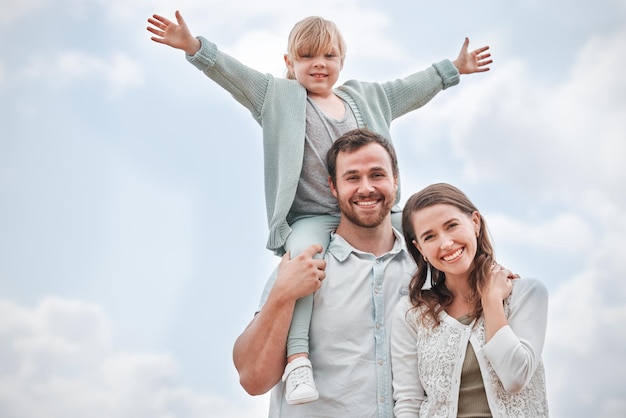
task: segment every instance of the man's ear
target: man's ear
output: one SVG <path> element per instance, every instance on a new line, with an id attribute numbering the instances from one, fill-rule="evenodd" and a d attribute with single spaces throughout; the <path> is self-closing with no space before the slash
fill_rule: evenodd
<path id="1" fill-rule="evenodd" d="M 329 175 L 328 180 L 329 187 L 331 191 L 331 192 L 335 198 L 337 198 L 337 194 L 336 189 L 334 185 L 331 177 Z"/>

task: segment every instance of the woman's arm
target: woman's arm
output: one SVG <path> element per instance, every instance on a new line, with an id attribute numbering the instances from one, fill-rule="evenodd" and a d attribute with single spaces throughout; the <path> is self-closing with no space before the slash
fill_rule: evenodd
<path id="1" fill-rule="evenodd" d="M 393 397 L 395 402 L 394 413 L 396 418 L 407 418 L 418 417 L 421 404 L 426 397 L 418 375 L 417 337 L 416 324 L 406 317 L 407 310 L 412 308 L 407 298 L 401 300 L 395 310 L 391 330 L 391 359 L 393 382 Z M 408 317 L 413 318 L 413 314 Z"/>
<path id="2" fill-rule="evenodd" d="M 540 361 L 545 340 L 547 324 L 548 300 L 548 293 L 546 288 L 539 280 L 529 279 L 519 279 L 514 281 L 509 306 L 508 324 L 500 327 L 482 349 L 506 390 L 511 393 L 516 393 L 520 391 L 528 384 L 535 372 Z"/>

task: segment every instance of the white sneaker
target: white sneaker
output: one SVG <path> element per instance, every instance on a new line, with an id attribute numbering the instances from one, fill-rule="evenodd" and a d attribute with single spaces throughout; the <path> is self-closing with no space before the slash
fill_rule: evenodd
<path id="1" fill-rule="evenodd" d="M 311 363 L 307 357 L 299 357 L 287 364 L 282 379 L 285 384 L 285 397 L 287 404 L 293 405 L 306 403 L 314 401 L 319 398 L 319 393 L 316 388 L 314 382 Z"/>

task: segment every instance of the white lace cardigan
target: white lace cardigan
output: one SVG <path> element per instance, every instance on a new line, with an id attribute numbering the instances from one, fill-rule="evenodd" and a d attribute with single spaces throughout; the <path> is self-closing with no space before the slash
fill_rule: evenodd
<path id="1" fill-rule="evenodd" d="M 479 318 L 466 326 L 443 312 L 441 316 L 441 324 L 435 329 L 423 326 L 418 311 L 412 307 L 407 296 L 398 303 L 391 329 L 391 353 L 393 380 L 394 411 L 396 418 L 415 417 L 457 417 L 461 373 L 468 342 L 472 344 L 479 363 L 489 405 L 493 417 L 549 417 L 544 370 L 541 355 L 544 344 L 547 322 L 548 293 L 544 285 L 535 279 L 516 279 L 514 283 L 512 294 L 504 303 L 509 324 L 498 331 L 489 342 L 485 343 L 484 318 Z"/>

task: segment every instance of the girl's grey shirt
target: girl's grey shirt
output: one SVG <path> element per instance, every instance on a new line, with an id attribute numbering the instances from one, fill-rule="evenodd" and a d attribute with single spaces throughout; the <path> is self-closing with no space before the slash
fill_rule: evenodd
<path id="1" fill-rule="evenodd" d="M 265 198 L 269 233 L 267 248 L 280 255 L 284 252 L 283 246 L 291 230 L 286 219 L 295 197 L 303 161 L 306 120 L 306 105 L 307 91 L 298 81 L 274 77 L 251 68 L 219 50 L 215 44 L 202 37 L 198 37 L 202 47 L 192 56 L 186 55 L 189 62 L 230 93 L 235 99 L 249 110 L 256 121 L 261 125 L 263 133 Z M 357 118 L 358 126 L 375 132 L 390 140 L 389 126 L 393 120 L 428 103 L 441 90 L 460 83 L 460 74 L 450 60 L 444 60 L 426 69 L 403 78 L 384 83 L 362 82 L 351 79 L 333 91 L 347 102 Z"/>

